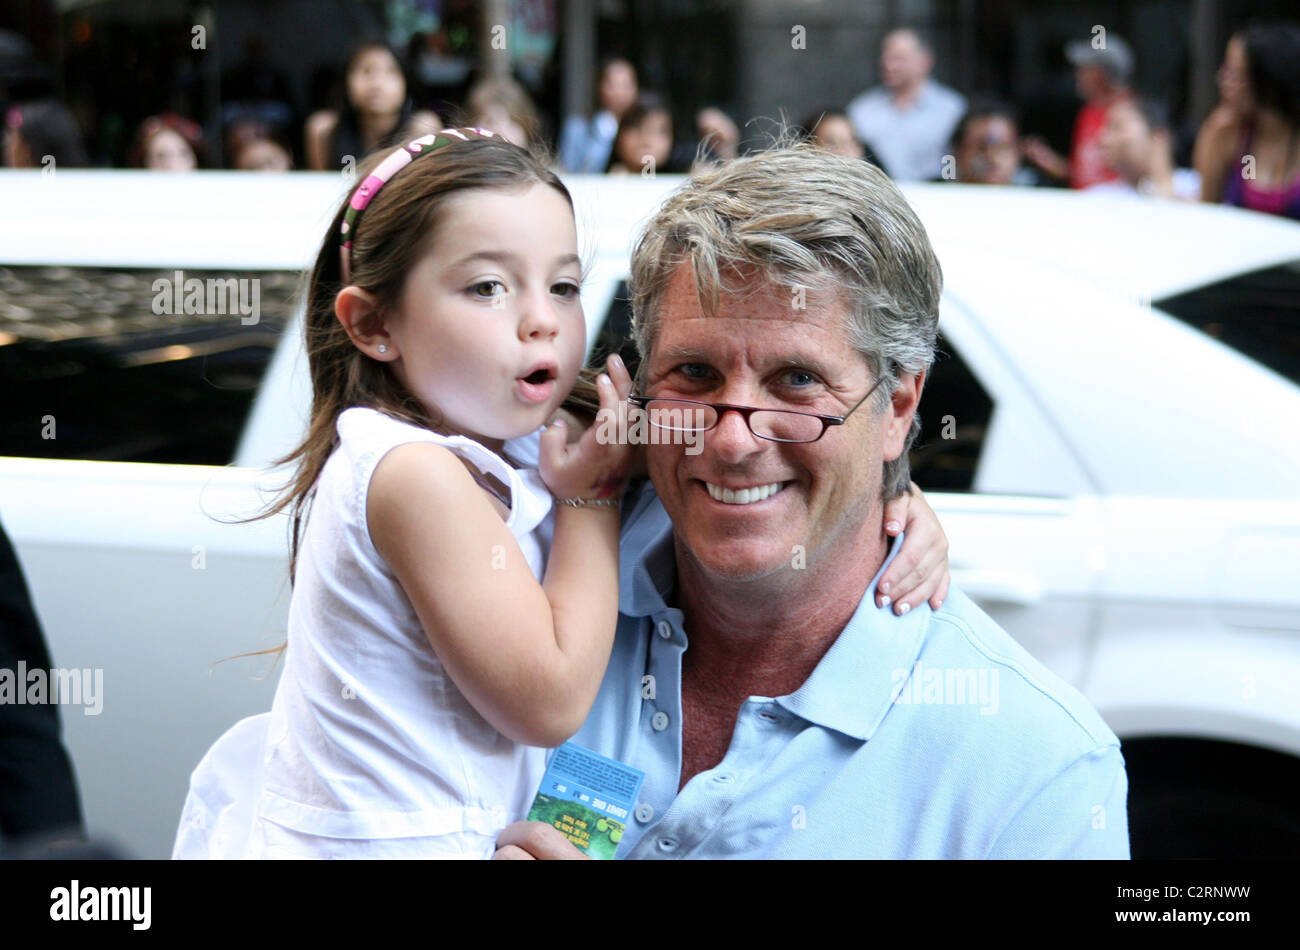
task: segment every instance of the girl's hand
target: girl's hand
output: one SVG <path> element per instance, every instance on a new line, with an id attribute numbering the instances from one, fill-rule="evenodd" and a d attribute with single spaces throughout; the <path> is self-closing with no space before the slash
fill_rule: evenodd
<path id="1" fill-rule="evenodd" d="M 892 537 L 906 533 L 902 548 L 881 579 L 877 591 L 877 604 L 881 607 L 892 606 L 896 615 L 901 615 L 928 599 L 932 609 L 939 609 L 947 595 L 950 579 L 948 564 L 948 541 L 935 514 L 926 501 L 920 489 L 912 482 L 909 493 L 885 504 L 884 531 Z"/>
<path id="2" fill-rule="evenodd" d="M 621 493 L 632 467 L 633 446 L 601 438 L 611 423 L 617 425 L 616 432 L 627 433 L 626 417 L 628 408 L 626 400 L 632 389 L 632 380 L 620 358 L 613 353 L 607 360 L 606 371 L 598 380 L 600 408 L 596 423 L 585 431 L 578 440 L 570 442 L 567 437 L 568 427 L 562 418 L 557 419 L 542 433 L 539 450 L 539 470 L 549 490 L 558 498 L 602 499 L 615 497 Z"/>

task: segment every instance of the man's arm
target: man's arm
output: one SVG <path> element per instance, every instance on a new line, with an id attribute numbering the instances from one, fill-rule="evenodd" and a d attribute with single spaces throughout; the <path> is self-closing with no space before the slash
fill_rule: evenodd
<path id="1" fill-rule="evenodd" d="M 1118 745 L 1100 746 L 1077 759 L 1041 788 L 1004 828 L 986 857 L 993 859 L 1130 859 L 1127 817 L 1127 778 L 1123 758 Z"/>

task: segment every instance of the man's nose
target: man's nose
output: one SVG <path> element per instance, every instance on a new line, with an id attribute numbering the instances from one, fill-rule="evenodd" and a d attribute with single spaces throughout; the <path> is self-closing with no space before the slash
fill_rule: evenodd
<path id="1" fill-rule="evenodd" d="M 753 434 L 742 414 L 734 410 L 719 410 L 719 418 L 717 424 L 709 431 L 704 434 L 706 447 L 712 449 L 723 461 L 734 462 L 742 460 L 747 456 L 763 450 L 765 441 Z"/>

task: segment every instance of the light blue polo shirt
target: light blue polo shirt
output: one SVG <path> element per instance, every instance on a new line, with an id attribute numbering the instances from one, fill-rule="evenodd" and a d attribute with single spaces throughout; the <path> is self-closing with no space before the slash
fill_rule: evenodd
<path id="1" fill-rule="evenodd" d="M 676 577 L 671 522 L 649 483 L 625 508 L 621 545 L 620 616 L 612 657 L 595 705 L 574 741 L 646 772 L 644 784 L 617 853 L 624 858 L 1129 858 L 1126 806 L 1127 779 L 1117 738 L 1083 697 L 1036 661 L 967 597 L 954 589 L 937 613 L 925 605 L 900 618 L 874 604 L 877 573 L 850 622 L 799 690 L 783 697 L 751 696 L 740 710 L 729 749 L 718 766 L 694 776 L 678 794 L 682 745 L 681 668 L 688 641 L 680 611 L 664 603 Z"/>

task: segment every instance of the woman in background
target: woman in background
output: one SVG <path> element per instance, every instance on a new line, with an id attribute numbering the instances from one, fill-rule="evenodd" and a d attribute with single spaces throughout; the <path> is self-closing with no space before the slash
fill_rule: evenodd
<path id="1" fill-rule="evenodd" d="M 1229 39 L 1223 63 L 1217 76 L 1221 102 L 1200 127 L 1192 160 L 1201 177 L 1201 200 L 1219 202 L 1300 220 L 1300 26 L 1289 22 L 1250 25 Z"/>
<path id="2" fill-rule="evenodd" d="M 406 77 L 397 55 L 386 44 L 371 41 L 360 45 L 349 58 L 345 73 L 344 104 L 342 108 L 320 110 L 307 118 L 304 136 L 304 150 L 310 170 L 339 170 L 349 155 L 355 164 L 370 152 L 442 129 L 442 122 L 434 112 L 413 109 L 408 94 Z"/>

